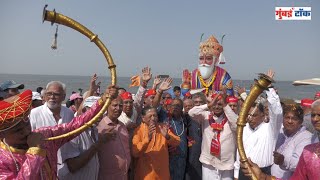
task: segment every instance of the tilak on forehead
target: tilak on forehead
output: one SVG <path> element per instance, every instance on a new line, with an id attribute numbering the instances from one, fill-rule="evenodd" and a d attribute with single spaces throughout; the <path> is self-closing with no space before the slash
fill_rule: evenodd
<path id="1" fill-rule="evenodd" d="M 219 57 L 221 52 L 223 52 L 223 48 L 219 43 L 217 39 L 213 36 L 212 35 L 205 41 L 200 43 L 199 48 L 199 56 L 210 55 L 217 57 Z"/>
<path id="2" fill-rule="evenodd" d="M 27 90 L 22 93 L 4 100 L 0 101 L 0 132 L 10 129 L 17 125 L 20 121 L 25 119 L 25 116 L 29 115 L 30 109 L 31 109 L 32 99 L 32 92 L 31 90 Z"/>

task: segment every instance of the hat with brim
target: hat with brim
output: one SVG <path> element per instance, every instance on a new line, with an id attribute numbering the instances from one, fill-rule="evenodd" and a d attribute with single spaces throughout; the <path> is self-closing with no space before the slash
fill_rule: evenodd
<path id="1" fill-rule="evenodd" d="M 90 108 L 96 101 L 100 99 L 100 97 L 98 96 L 91 96 L 87 98 L 86 98 L 83 103 L 83 107 L 89 107 Z"/>
<path id="2" fill-rule="evenodd" d="M 13 128 L 16 125 L 22 120 L 24 120 L 26 115 L 28 115 L 30 111 L 32 102 L 32 92 L 31 90 L 27 90 L 19 94 L 11 97 L 0 101 L 0 132 L 3 131 Z"/>
<path id="3" fill-rule="evenodd" d="M 70 96 L 70 101 L 72 101 L 76 99 L 82 99 L 83 98 L 79 93 L 75 93 Z"/>
<path id="4" fill-rule="evenodd" d="M 4 91 L 8 89 L 19 88 L 17 89 L 22 89 L 24 88 L 24 84 L 18 84 L 14 81 L 12 80 L 8 80 L 6 81 L 2 83 L 1 82 L 0 89 Z"/>

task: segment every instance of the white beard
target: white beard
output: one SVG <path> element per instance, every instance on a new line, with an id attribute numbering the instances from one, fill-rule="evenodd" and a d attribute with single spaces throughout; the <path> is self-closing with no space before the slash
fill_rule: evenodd
<path id="1" fill-rule="evenodd" d="M 52 110 L 53 110 L 61 106 L 62 105 L 52 101 L 48 101 L 47 103 L 47 107 Z"/>
<path id="2" fill-rule="evenodd" d="M 199 63 L 198 68 L 203 79 L 205 80 L 209 78 L 210 78 L 210 77 L 212 74 L 215 66 L 213 65 L 215 64 L 210 65 L 204 64 L 200 64 Z"/>

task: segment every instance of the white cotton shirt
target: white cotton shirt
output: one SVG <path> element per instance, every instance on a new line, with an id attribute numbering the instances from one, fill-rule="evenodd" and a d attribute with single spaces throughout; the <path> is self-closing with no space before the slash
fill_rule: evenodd
<path id="1" fill-rule="evenodd" d="M 202 164 L 210 165 L 220 171 L 232 170 L 235 159 L 236 141 L 235 136 L 237 116 L 234 112 L 228 105 L 223 108 L 225 115 L 228 119 L 228 123 L 225 123 L 223 130 L 222 129 L 220 138 L 221 148 L 220 157 L 213 156 L 210 152 L 211 142 L 213 138 L 214 134 L 213 130 L 210 125 L 208 119 L 210 113 L 207 104 L 199 106 L 195 106 L 191 109 L 190 109 L 188 113 L 192 119 L 202 124 L 202 135 L 203 133 L 201 148 L 201 154 L 199 160 Z M 213 116 L 217 122 L 221 122 L 225 116 L 217 117 Z"/>
<path id="2" fill-rule="evenodd" d="M 250 128 L 249 124 L 247 123 L 243 131 L 243 143 L 245 152 L 247 156 L 251 158 L 252 162 L 256 163 L 260 167 L 267 167 L 273 165 L 273 151 L 275 150 L 275 146 L 280 129 L 283 121 L 282 108 L 280 102 L 279 96 L 278 96 L 273 88 L 270 88 L 269 91 L 266 91 L 268 98 L 269 113 L 270 119 L 269 123 L 262 122 L 259 126 L 254 129 L 254 130 Z M 237 150 L 237 159 L 234 165 L 235 169 L 234 170 L 234 178 L 238 178 L 240 166 L 240 158 Z"/>
<path id="3" fill-rule="evenodd" d="M 60 114 L 61 118 L 57 122 L 54 117 L 52 112 L 51 111 L 47 106 L 47 102 L 43 105 L 38 107 L 31 110 L 30 117 L 30 122 L 32 130 L 34 130 L 43 127 L 47 127 L 54 126 L 58 124 L 61 124 L 71 122 L 71 121 L 74 117 L 74 115 L 73 111 L 64 106 L 61 106 L 61 109 Z M 60 148 L 57 153 L 57 172 L 59 179 L 61 175 L 65 175 L 69 173 L 68 167 L 65 163 L 61 163 L 63 162 L 61 158 L 61 153 Z M 62 146 L 66 146 L 69 144 L 66 144 Z"/>
<path id="4" fill-rule="evenodd" d="M 301 154 L 305 146 L 311 144 L 311 142 L 312 134 L 308 131 L 306 129 L 303 125 L 298 131 L 298 132 L 291 136 L 287 136 L 284 132 L 284 129 L 281 129 L 276 145 L 276 151 L 284 156 L 284 161 L 282 165 L 280 166 L 276 164 L 273 164 L 271 168 L 271 175 L 284 180 L 289 179 L 293 174 L 295 170 L 299 160 Z"/>
<path id="5" fill-rule="evenodd" d="M 61 153 L 62 161 L 64 161 L 67 159 L 76 157 L 83 153 L 83 152 L 87 150 L 95 143 L 98 138 L 98 134 L 97 129 L 94 127 L 88 129 L 72 140 L 67 143 L 71 145 L 69 146 L 65 146 L 61 147 Z M 64 176 L 60 176 L 59 179 L 62 180 L 85 180 L 90 179 L 94 180 L 98 179 L 99 168 L 99 164 L 98 153 L 96 153 L 90 160 L 87 164 L 78 170 L 74 173 L 69 173 Z"/>

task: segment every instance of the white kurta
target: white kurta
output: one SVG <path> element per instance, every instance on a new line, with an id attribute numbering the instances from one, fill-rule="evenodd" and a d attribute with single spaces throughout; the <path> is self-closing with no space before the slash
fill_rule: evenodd
<path id="1" fill-rule="evenodd" d="M 251 160 L 255 163 L 260 167 L 267 167 L 273 165 L 273 151 L 275 150 L 275 146 L 277 139 L 283 120 L 282 108 L 280 103 L 280 99 L 273 88 L 270 88 L 269 91 L 266 91 L 268 97 L 269 115 L 270 119 L 269 123 L 262 122 L 259 126 L 254 129 L 255 130 L 251 129 L 248 123 L 244 128 L 243 133 L 243 143 L 246 155 L 251 158 Z M 234 170 L 234 178 L 238 178 L 240 166 L 239 155 L 237 151 L 237 159 L 234 165 L 235 169 Z"/>
<path id="2" fill-rule="evenodd" d="M 38 107 L 31 110 L 30 117 L 30 122 L 32 130 L 34 130 L 43 127 L 55 126 L 56 125 L 70 122 L 74 117 L 74 115 L 73 111 L 64 106 L 61 106 L 61 109 L 60 114 L 61 118 L 57 122 L 54 117 L 53 114 L 49 108 L 48 108 L 46 103 L 43 105 Z M 57 172 L 59 178 L 60 174 L 65 175 L 69 172 L 68 168 L 66 164 L 62 162 L 61 155 L 61 147 L 57 153 L 57 161 L 58 159 Z M 70 146 L 68 144 L 64 144 L 62 147 Z"/>
<path id="3" fill-rule="evenodd" d="M 193 107 L 188 113 L 192 119 L 197 121 L 201 123 L 203 130 L 202 129 L 203 135 L 200 159 L 199 159 L 202 164 L 203 173 L 202 173 L 203 179 L 211 179 L 214 177 L 218 177 L 218 179 L 232 179 L 233 166 L 235 158 L 234 158 L 236 146 L 235 137 L 237 115 L 234 112 L 228 105 L 223 108 L 226 118 L 227 116 L 228 121 L 221 132 L 220 140 L 221 146 L 221 150 L 219 158 L 214 156 L 210 153 L 210 148 L 212 139 L 214 135 L 213 129 L 211 127 L 208 120 L 210 113 L 207 104 L 204 105 L 198 106 Z M 217 122 L 221 122 L 225 116 L 219 117 L 213 117 Z"/>
<path id="4" fill-rule="evenodd" d="M 62 155 L 61 153 L 62 161 L 64 161 L 67 159 L 76 157 L 80 155 L 91 147 L 95 142 L 98 138 L 98 134 L 97 129 L 94 127 L 88 129 L 72 140 L 67 143 L 71 145 L 71 146 L 62 147 L 61 149 Z M 63 176 L 58 177 L 62 180 L 85 180 L 90 179 L 94 180 L 98 179 L 99 168 L 99 164 L 98 153 L 96 153 L 87 163 L 87 164 L 80 169 L 74 173 L 69 173 L 64 176 Z"/>

